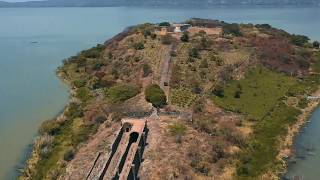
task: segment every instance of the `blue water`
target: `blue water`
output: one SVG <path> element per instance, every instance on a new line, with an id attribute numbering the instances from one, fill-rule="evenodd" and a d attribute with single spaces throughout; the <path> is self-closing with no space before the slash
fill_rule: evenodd
<path id="1" fill-rule="evenodd" d="M 320 134 L 319 130 L 320 126 L 320 108 L 313 113 L 310 119 L 310 123 L 307 123 L 303 129 L 302 127 L 302 132 L 297 137 L 294 146 L 296 151 L 294 157 L 293 155 L 292 159 L 297 162 L 291 163 L 289 167 L 289 171 L 286 176 L 292 179 L 294 176 L 298 176 L 305 180 L 315 180 L 319 179 L 320 175 L 319 167 L 320 161 Z"/>
<path id="2" fill-rule="evenodd" d="M 320 28 L 320 8 L 250 8 L 238 7 L 202 9 L 167 9 L 145 8 L 44 8 L 26 9 L 20 8 L 0 9 L 0 179 L 13 179 L 16 174 L 17 165 L 25 156 L 26 149 L 35 136 L 38 128 L 42 121 L 52 118 L 62 110 L 68 99 L 68 88 L 56 78 L 54 71 L 61 64 L 61 60 L 95 44 L 103 42 L 128 26 L 146 22 L 175 21 L 182 21 L 192 17 L 210 18 L 239 23 L 269 23 L 276 27 L 284 29 L 292 33 L 305 34 L 311 38 L 320 40 L 320 36 L 318 32 Z M 314 122 L 319 118 L 319 114 L 315 114 Z M 314 124 L 319 128 L 320 124 Z"/>

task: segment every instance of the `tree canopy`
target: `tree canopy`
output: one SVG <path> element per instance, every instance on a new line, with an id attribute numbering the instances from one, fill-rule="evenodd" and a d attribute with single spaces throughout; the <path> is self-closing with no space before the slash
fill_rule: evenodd
<path id="1" fill-rule="evenodd" d="M 163 90 L 157 85 L 156 84 L 152 84 L 147 87 L 145 91 L 145 97 L 148 102 L 152 103 L 153 106 L 159 108 L 160 108 L 166 105 L 166 103 L 167 99 L 165 94 Z"/>
<path id="2" fill-rule="evenodd" d="M 234 24 L 227 24 L 223 26 L 223 34 L 228 35 L 226 34 L 230 34 L 236 36 L 241 36 L 241 33 L 240 28 L 238 24 L 232 23 Z"/>
<path id="3" fill-rule="evenodd" d="M 159 26 L 166 26 L 166 27 L 170 26 L 170 23 L 168 22 L 163 22 L 159 23 Z"/>
<path id="4" fill-rule="evenodd" d="M 291 37 L 291 43 L 293 43 L 293 44 L 298 46 L 302 46 L 310 40 L 307 36 L 301 35 L 297 35 L 293 34 Z"/>

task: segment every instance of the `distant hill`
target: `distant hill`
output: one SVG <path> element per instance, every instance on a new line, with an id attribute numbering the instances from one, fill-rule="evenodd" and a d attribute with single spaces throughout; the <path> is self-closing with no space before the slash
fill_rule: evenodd
<path id="1" fill-rule="evenodd" d="M 186 7 L 184 6 L 199 7 L 205 6 L 228 5 L 287 5 L 302 6 L 313 5 L 320 6 L 320 0 L 48 0 L 44 1 L 39 1 L 19 2 L 11 3 L 0 1 L 0 7 L 98 7 L 121 6 L 171 6 L 169 7 L 176 6 L 181 6 Z"/>

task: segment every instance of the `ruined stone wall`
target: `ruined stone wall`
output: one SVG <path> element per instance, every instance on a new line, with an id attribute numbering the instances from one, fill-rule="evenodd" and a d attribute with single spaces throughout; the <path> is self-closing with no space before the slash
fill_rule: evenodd
<path id="1" fill-rule="evenodd" d="M 122 127 L 119 132 L 112 146 L 109 158 L 99 178 L 101 180 L 102 180 L 111 161 L 113 157 L 113 156 L 117 150 L 117 146 L 118 147 L 123 135 L 125 130 L 122 128 L 124 127 Z"/>
<path id="2" fill-rule="evenodd" d="M 135 154 L 134 159 L 132 164 L 134 165 L 131 169 L 130 171 L 127 179 L 130 180 L 134 180 L 138 179 L 138 174 L 142 159 L 144 150 L 145 149 L 147 137 L 149 129 L 145 125 L 144 132 L 144 136 L 141 137 L 138 145 L 138 149 Z"/>

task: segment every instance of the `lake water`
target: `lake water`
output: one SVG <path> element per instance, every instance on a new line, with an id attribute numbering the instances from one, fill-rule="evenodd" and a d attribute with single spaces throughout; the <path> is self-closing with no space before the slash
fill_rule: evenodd
<path id="1" fill-rule="evenodd" d="M 307 123 L 300 134 L 297 137 L 294 146 L 296 151 L 294 156 L 292 158 L 293 162 L 289 166 L 289 171 L 286 176 L 287 177 L 292 178 L 297 175 L 305 180 L 316 180 L 320 178 L 320 173 L 319 169 L 320 161 L 320 130 L 319 132 L 320 126 L 320 108 L 313 113 L 310 119 L 310 123 Z"/>
<path id="2" fill-rule="evenodd" d="M 204 9 L 167 9 L 145 8 L 112 8 L 25 8 L 0 9 L 0 179 L 14 179 L 17 173 L 16 169 L 25 158 L 28 147 L 33 140 L 42 121 L 52 118 L 62 110 L 68 99 L 68 88 L 56 78 L 54 71 L 61 64 L 61 60 L 95 44 L 103 42 L 128 26 L 146 22 L 177 21 L 182 21 L 192 17 L 210 18 L 239 23 L 269 23 L 276 27 L 284 29 L 292 33 L 305 34 L 311 38 L 320 40 L 319 27 L 320 8 L 267 8 L 261 7 L 257 8 L 231 7 Z M 319 113 L 314 113 L 313 122 L 307 126 L 307 131 L 300 136 L 297 141 L 314 143 L 314 148 L 320 149 L 318 128 L 320 128 Z M 300 161 L 290 169 L 290 173 L 306 172 L 314 177 L 320 177 L 318 169 L 306 170 L 310 167 L 316 167 L 320 162 L 320 153 Z"/>

